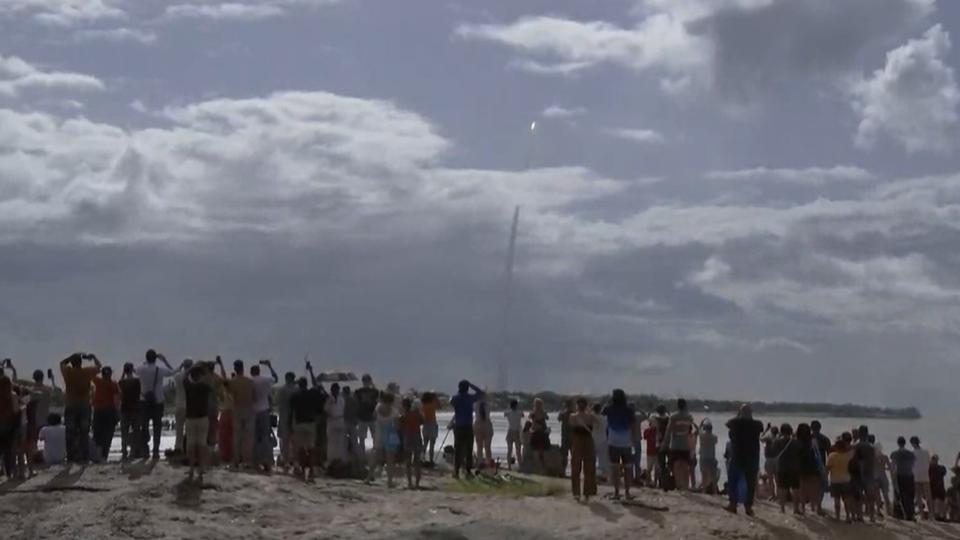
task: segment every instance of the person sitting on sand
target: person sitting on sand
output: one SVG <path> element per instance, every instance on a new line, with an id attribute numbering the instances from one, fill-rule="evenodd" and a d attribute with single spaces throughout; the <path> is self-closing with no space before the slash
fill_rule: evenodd
<path id="1" fill-rule="evenodd" d="M 423 417 L 422 437 L 423 443 L 423 450 L 421 454 L 421 460 L 428 461 L 432 466 L 435 462 L 435 447 L 439 432 L 439 428 L 436 414 L 439 406 L 439 401 L 435 392 L 429 391 L 422 394 L 420 407 Z M 508 443 L 508 452 L 509 450 L 509 441 Z"/>
<path id="2" fill-rule="evenodd" d="M 43 456 L 44 462 L 47 466 L 61 464 L 67 457 L 66 431 L 60 415 L 56 413 L 50 413 L 46 421 L 46 425 L 42 427 L 38 435 L 38 439 L 44 442 Z"/>
<path id="3" fill-rule="evenodd" d="M 602 414 L 602 404 L 596 403 L 592 408 L 597 427 L 592 433 L 594 444 L 594 450 L 597 460 L 597 472 L 598 480 L 605 483 L 609 473 L 609 456 L 606 419 Z"/>
<path id="4" fill-rule="evenodd" d="M 615 389 L 612 393 L 610 403 L 604 408 L 603 413 L 607 420 L 609 453 L 615 500 L 620 500 L 620 479 L 623 478 L 624 495 L 628 499 L 632 498 L 630 493 L 632 462 L 632 430 L 634 426 L 634 413 L 629 409 L 625 392 L 621 389 Z"/>
<path id="5" fill-rule="evenodd" d="M 661 451 L 667 452 L 670 467 L 674 480 L 674 488 L 683 491 L 688 490 L 690 470 L 690 452 L 689 437 L 694 421 L 687 409 L 687 401 L 681 398 L 677 402 L 677 411 L 669 418 L 666 430 L 666 435 L 661 445 Z"/>
<path id="6" fill-rule="evenodd" d="M 66 358 L 60 362 L 61 373 L 64 384 L 64 421 L 66 433 L 68 460 L 75 463 L 86 463 L 89 459 L 89 448 L 88 441 L 91 419 L 90 397 L 92 380 L 99 374 L 102 365 L 95 355 L 78 352 Z M 94 366 L 82 366 L 84 360 L 94 361 Z"/>
<path id="7" fill-rule="evenodd" d="M 120 403 L 120 389 L 116 381 L 112 379 L 112 367 L 106 366 L 101 369 L 101 375 L 93 379 L 94 389 L 93 402 L 93 439 L 99 453 L 99 461 L 103 462 L 107 461 L 119 418 L 118 411 Z"/>
<path id="8" fill-rule="evenodd" d="M 894 504 L 902 519 L 912 522 L 915 518 L 915 494 L 916 486 L 914 474 L 916 459 L 915 454 L 906 448 L 906 440 L 902 436 L 897 439 L 898 449 L 891 453 L 890 458 L 894 479 Z"/>
<path id="9" fill-rule="evenodd" d="M 471 475 L 473 466 L 473 446 L 474 442 L 473 419 L 474 404 L 484 393 L 480 388 L 466 380 L 461 380 L 458 385 L 458 393 L 451 398 L 451 404 L 454 409 L 453 427 L 454 433 L 454 445 L 455 453 L 453 477 L 458 479 L 462 468 L 467 475 Z M 470 393 L 471 388 L 475 393 Z"/>
<path id="10" fill-rule="evenodd" d="M 710 495 L 718 493 L 718 462 L 716 452 L 716 446 L 719 438 L 713 433 L 713 428 L 712 424 L 708 419 L 704 419 L 701 423 L 699 438 L 699 459 L 701 474 L 701 487 L 703 492 Z"/>
<path id="11" fill-rule="evenodd" d="M 850 480 L 850 462 L 853 458 L 854 453 L 847 440 L 841 437 L 837 442 L 833 450 L 828 455 L 826 465 L 830 486 L 830 493 L 834 502 L 835 518 L 840 521 L 841 503 L 845 511 L 847 524 L 853 521 L 853 507 L 854 503 L 851 491 Z"/>
<path id="12" fill-rule="evenodd" d="M 140 381 L 136 376 L 133 363 L 128 362 L 123 365 L 123 371 L 117 384 L 120 390 L 120 423 L 121 445 L 121 459 L 125 462 L 129 457 L 140 458 L 145 457 L 147 450 L 141 429 L 140 410 L 140 402 L 141 388 Z"/>
<path id="13" fill-rule="evenodd" d="M 192 366 L 182 381 L 185 401 L 184 420 L 184 447 L 189 466 L 188 480 L 193 482 L 195 472 L 198 473 L 197 480 L 199 484 L 203 485 L 203 478 L 207 461 L 207 445 L 210 409 L 209 405 L 210 395 L 214 391 L 215 383 L 213 379 L 211 365 L 201 362 Z"/>
<path id="14" fill-rule="evenodd" d="M 399 430 L 397 413 L 394 407 L 394 394 L 387 392 L 382 392 L 376 411 L 377 425 L 376 446 L 374 450 L 375 464 L 370 467 L 368 481 L 372 481 L 380 467 L 385 467 L 387 475 L 387 484 L 389 488 L 394 488 L 395 466 L 397 455 L 401 449 L 402 442 Z"/>
<path id="15" fill-rule="evenodd" d="M 402 404 L 403 411 L 399 421 L 401 429 L 402 441 L 402 460 L 405 468 L 409 489 L 419 489 L 421 480 L 421 464 L 420 459 L 422 452 L 422 439 L 421 430 L 423 426 L 423 416 L 420 410 L 414 407 L 413 400 L 409 397 L 403 399 Z M 413 481 L 414 474 L 416 480 L 415 485 Z"/>
<path id="16" fill-rule="evenodd" d="M 518 400 L 512 399 L 509 404 L 509 410 L 504 413 L 504 417 L 507 419 L 508 427 L 506 438 L 508 468 L 512 468 L 515 459 L 518 464 L 522 461 L 521 438 L 521 433 L 523 418 L 523 413 L 520 409 Z"/>
<path id="17" fill-rule="evenodd" d="M 543 401 L 539 398 L 535 398 L 533 406 L 533 409 L 528 417 L 531 423 L 530 446 L 536 472 L 540 474 L 546 474 L 546 464 L 545 455 L 551 445 L 549 437 L 549 430 L 548 423 L 549 416 L 545 410 Z"/>
<path id="18" fill-rule="evenodd" d="M 476 454 L 478 462 L 478 467 L 486 467 L 492 465 L 493 461 L 492 452 L 492 441 L 494 434 L 494 430 L 492 421 L 490 417 L 489 406 L 485 394 L 475 403 L 476 413 L 474 424 L 474 434 L 476 442 Z"/>
<path id="19" fill-rule="evenodd" d="M 315 477 L 315 466 L 314 453 L 316 441 L 316 416 L 322 413 L 326 394 L 322 387 L 314 384 L 312 388 L 308 388 L 308 381 L 304 376 L 297 380 L 298 391 L 291 395 L 290 406 L 289 428 L 292 438 L 292 452 L 296 459 L 294 467 L 294 475 L 309 481 Z"/>
<path id="20" fill-rule="evenodd" d="M 729 431 L 728 474 L 728 486 L 729 505 L 725 508 L 728 512 L 736 513 L 738 504 L 738 491 L 736 487 L 742 477 L 746 486 L 746 496 L 743 504 L 747 515 L 752 517 L 759 469 L 760 449 L 760 437 L 764 430 L 762 423 L 754 419 L 752 409 L 749 404 L 742 404 L 737 417 L 727 422 L 727 427 Z"/>
<path id="21" fill-rule="evenodd" d="M 933 518 L 938 521 L 946 521 L 946 491 L 945 480 L 947 473 L 947 469 L 940 462 L 938 455 L 932 455 L 929 470 L 931 496 L 933 503 Z"/>
<path id="22" fill-rule="evenodd" d="M 571 480 L 573 496 L 579 501 L 582 494 L 586 502 L 597 493 L 596 470 L 596 461 L 593 432 L 601 427 L 597 418 L 588 407 L 588 403 L 586 397 L 579 397 L 576 401 L 576 410 L 568 417 L 571 439 Z M 583 477 L 581 490 L 581 472 Z"/>
<path id="23" fill-rule="evenodd" d="M 231 378 L 227 378 L 222 361 L 218 357 L 217 361 L 220 369 L 221 377 L 230 396 L 232 407 L 232 429 L 233 433 L 232 470 L 239 470 L 241 465 L 253 468 L 254 428 L 254 389 L 252 380 L 244 374 L 244 364 L 242 360 L 236 360 L 233 364 L 233 374 Z"/>
<path id="24" fill-rule="evenodd" d="M 261 360 L 258 365 L 250 366 L 250 378 L 253 388 L 254 441 L 253 452 L 253 462 L 259 470 L 269 473 L 273 464 L 273 448 L 271 442 L 271 402 L 273 390 L 273 385 L 279 382 L 279 378 L 270 360 Z M 261 366 L 266 366 L 270 372 L 270 377 L 261 375 Z"/>

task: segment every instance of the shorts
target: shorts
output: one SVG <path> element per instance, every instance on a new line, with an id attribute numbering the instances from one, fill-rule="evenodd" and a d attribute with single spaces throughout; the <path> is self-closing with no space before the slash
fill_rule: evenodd
<path id="1" fill-rule="evenodd" d="M 632 462 L 632 447 L 620 447 L 610 446 L 608 449 L 608 453 L 611 463 L 616 464 L 621 463 L 628 464 Z"/>
<path id="2" fill-rule="evenodd" d="M 315 447 L 316 441 L 317 426 L 315 422 L 307 422 L 305 423 L 298 423 L 293 426 L 292 438 L 293 442 L 297 448 L 311 450 Z"/>
<path id="3" fill-rule="evenodd" d="M 437 422 L 431 423 L 425 423 L 422 428 L 422 433 L 424 441 L 425 440 L 437 439 L 439 430 Z"/>
<path id="4" fill-rule="evenodd" d="M 408 458 L 419 457 L 422 451 L 423 443 L 420 437 L 416 436 L 417 437 L 404 437 L 403 442 L 403 455 Z"/>
<path id="5" fill-rule="evenodd" d="M 485 438 L 493 436 L 493 424 L 489 421 L 477 421 L 474 425 L 474 436 L 477 438 Z"/>
<path id="6" fill-rule="evenodd" d="M 188 449 L 192 448 L 205 447 L 208 440 L 209 420 L 205 417 L 200 418 L 187 418 L 185 422 L 185 429 L 184 433 L 185 439 L 185 447 Z"/>
<path id="7" fill-rule="evenodd" d="M 520 431 L 518 430 L 508 430 L 506 436 L 506 440 L 507 444 L 514 443 L 518 444 L 521 442 Z"/>
<path id="8" fill-rule="evenodd" d="M 831 483 L 829 489 L 830 495 L 835 499 L 843 498 L 850 495 L 850 483 Z"/>

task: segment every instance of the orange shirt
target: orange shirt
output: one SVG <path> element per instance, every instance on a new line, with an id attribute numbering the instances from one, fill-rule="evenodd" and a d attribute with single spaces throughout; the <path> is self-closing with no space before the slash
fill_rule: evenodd
<path id="1" fill-rule="evenodd" d="M 421 407 L 424 419 L 424 423 L 431 424 L 436 424 L 437 401 L 430 401 L 432 402 L 423 403 Z"/>
<path id="2" fill-rule="evenodd" d="M 61 366 L 61 371 L 64 383 L 65 404 L 81 405 L 89 403 L 90 397 L 90 389 L 91 381 L 98 375 L 100 370 L 94 366 L 75 368 L 68 365 Z"/>
<path id="3" fill-rule="evenodd" d="M 93 409 L 106 409 L 116 407 L 116 400 L 120 392 L 120 388 L 116 381 L 105 379 L 101 377 L 97 377 L 93 379 L 94 390 L 93 403 Z"/>

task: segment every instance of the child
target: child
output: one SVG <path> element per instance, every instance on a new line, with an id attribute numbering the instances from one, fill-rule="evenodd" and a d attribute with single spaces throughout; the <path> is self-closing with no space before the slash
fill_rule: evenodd
<path id="1" fill-rule="evenodd" d="M 39 430 L 38 439 L 44 443 L 43 452 L 44 463 L 47 465 L 54 465 L 62 463 L 66 458 L 66 431 L 60 415 L 55 413 L 50 413 L 47 418 L 47 424 Z"/>
<path id="2" fill-rule="evenodd" d="M 413 401 L 409 398 L 404 398 L 402 402 L 403 410 L 400 420 L 402 439 L 403 462 L 405 466 L 409 489 L 419 489 L 421 480 L 421 467 L 420 458 L 422 451 L 421 429 L 424 424 L 424 419 L 420 410 L 413 407 Z M 416 484 L 412 483 L 412 468 L 415 472 Z"/>

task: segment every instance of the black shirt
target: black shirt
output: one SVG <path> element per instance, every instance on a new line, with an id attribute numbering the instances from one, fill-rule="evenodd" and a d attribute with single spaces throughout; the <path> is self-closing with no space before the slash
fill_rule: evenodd
<path id="1" fill-rule="evenodd" d="M 830 439 L 822 433 L 815 433 L 814 436 L 816 444 L 819 450 L 821 456 L 825 463 L 826 458 L 829 454 L 832 446 Z"/>
<path id="2" fill-rule="evenodd" d="M 317 416 L 323 409 L 327 396 L 322 388 L 316 387 L 311 389 L 301 390 L 294 393 L 290 399 L 290 421 L 292 425 L 300 423 L 311 423 L 315 422 Z"/>
<path id="3" fill-rule="evenodd" d="M 732 455 L 730 459 L 742 467 L 749 467 L 754 468 L 759 467 L 760 447 L 760 437 L 765 429 L 762 423 L 754 419 L 737 417 L 727 422 Z"/>
<path id="4" fill-rule="evenodd" d="M 357 402 L 357 417 L 360 422 L 371 422 L 375 421 L 375 412 L 379 397 L 379 391 L 375 388 L 362 387 L 354 391 L 353 395 Z"/>
<path id="5" fill-rule="evenodd" d="M 208 418 L 210 409 L 210 393 L 213 391 L 208 381 L 193 381 L 189 377 L 185 377 L 183 382 L 186 404 L 186 418 L 191 419 Z"/>
<path id="6" fill-rule="evenodd" d="M 139 378 L 122 378 L 118 383 L 121 395 L 121 412 L 132 413 L 138 410 L 140 401 L 141 387 Z"/>
<path id="7" fill-rule="evenodd" d="M 931 493 L 934 499 L 942 499 L 946 498 L 945 477 L 947 473 L 947 469 L 942 465 L 931 465 L 929 469 L 930 483 Z"/>

